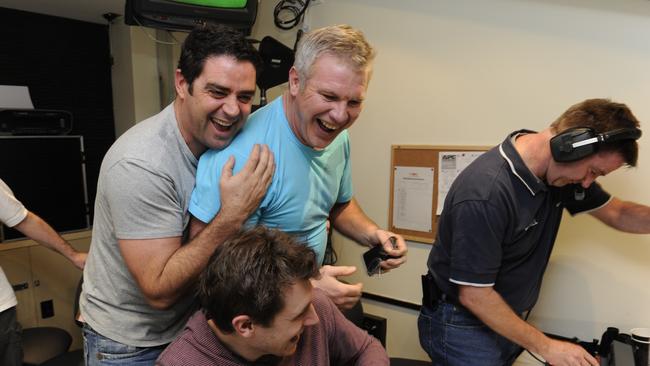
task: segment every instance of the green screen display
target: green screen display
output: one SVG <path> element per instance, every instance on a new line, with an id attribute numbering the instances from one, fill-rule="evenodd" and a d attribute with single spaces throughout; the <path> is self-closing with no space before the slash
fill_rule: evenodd
<path id="1" fill-rule="evenodd" d="M 243 8 L 247 5 L 247 0 L 172 0 L 172 1 L 180 3 L 210 7 L 231 8 Z"/>

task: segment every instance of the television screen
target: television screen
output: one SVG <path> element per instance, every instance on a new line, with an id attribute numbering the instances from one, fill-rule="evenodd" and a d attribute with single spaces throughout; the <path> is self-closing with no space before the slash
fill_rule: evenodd
<path id="1" fill-rule="evenodd" d="M 179 31 L 189 31 L 199 24 L 224 24 L 240 30 L 249 35 L 256 18 L 258 4 L 258 0 L 126 0 L 125 9 L 125 23 L 129 25 L 137 25 L 160 29 Z"/>

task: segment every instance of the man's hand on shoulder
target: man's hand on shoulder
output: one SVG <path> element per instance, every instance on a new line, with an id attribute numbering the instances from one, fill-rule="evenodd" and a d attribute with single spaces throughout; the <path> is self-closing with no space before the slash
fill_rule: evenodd
<path id="1" fill-rule="evenodd" d="M 233 170 L 235 161 L 232 155 L 228 160 L 224 166 L 220 182 L 221 207 L 220 214 L 232 216 L 237 216 L 245 220 L 256 210 L 265 194 L 272 180 L 275 168 L 274 157 L 267 145 L 262 145 L 256 144 L 253 148 L 248 160 L 241 171 L 233 176 Z"/>
<path id="2" fill-rule="evenodd" d="M 361 283 L 351 284 L 344 283 L 338 280 L 337 277 L 350 275 L 356 271 L 356 267 L 350 266 L 334 266 L 326 265 L 320 268 L 320 278 L 311 280 L 313 286 L 319 288 L 324 291 L 329 298 L 335 303 L 338 308 L 343 309 L 348 309 L 353 307 L 360 299 L 363 285 Z"/>

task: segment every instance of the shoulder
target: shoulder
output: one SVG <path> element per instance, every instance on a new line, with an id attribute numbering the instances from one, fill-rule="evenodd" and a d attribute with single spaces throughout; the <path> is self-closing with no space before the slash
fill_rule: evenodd
<path id="1" fill-rule="evenodd" d="M 450 192 L 456 203 L 468 200 L 476 200 L 481 201 L 490 200 L 502 196 L 505 192 L 509 191 L 511 182 L 508 171 L 507 164 L 495 150 L 491 150 L 481 155 L 464 169 L 457 177 L 452 185 Z"/>
<path id="2" fill-rule="evenodd" d="M 323 315 L 327 319 L 332 317 L 334 312 L 338 310 L 332 300 L 328 297 L 324 291 L 318 288 L 314 288 L 314 293 L 313 302 L 314 308 L 316 312 L 323 321 Z"/>
<path id="3" fill-rule="evenodd" d="M 121 135 L 111 147 L 107 153 L 107 158 L 116 157 L 133 156 L 145 159 L 155 159 L 160 154 L 167 152 L 170 146 L 177 144 L 180 133 L 171 106 L 169 106 L 158 113 L 136 124 Z"/>
<path id="4" fill-rule="evenodd" d="M 190 366 L 200 364 L 212 364 L 219 359 L 219 349 L 216 339 L 207 324 L 207 320 L 201 311 L 197 311 L 188 321 L 184 329 L 176 340 L 171 343 L 163 352 L 157 361 L 157 365 L 172 366 Z M 205 353 L 209 349 L 211 354 Z"/>
<path id="5" fill-rule="evenodd" d="M 208 162 L 212 165 L 214 163 L 225 162 L 231 155 L 237 158 L 247 158 L 255 144 L 268 144 L 273 150 L 272 141 L 272 137 L 278 133 L 278 119 L 274 116 L 272 104 L 260 109 L 251 115 L 246 122 L 242 129 L 234 138 L 228 146 L 219 150 L 214 149 L 206 151 L 200 158 L 199 169 L 203 169 L 202 165 Z M 239 159 L 235 163 L 240 164 Z"/>

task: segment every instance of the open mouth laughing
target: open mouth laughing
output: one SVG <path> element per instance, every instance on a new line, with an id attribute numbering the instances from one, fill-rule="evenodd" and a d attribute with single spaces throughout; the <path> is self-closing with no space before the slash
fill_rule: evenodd
<path id="1" fill-rule="evenodd" d="M 227 121 L 220 119 L 216 117 L 211 117 L 210 120 L 213 126 L 219 131 L 229 131 L 236 123 L 236 121 Z"/>
<path id="2" fill-rule="evenodd" d="M 328 133 L 332 133 L 337 131 L 338 127 L 335 125 L 329 123 L 321 119 L 317 119 L 318 124 L 320 128 L 324 131 Z"/>

